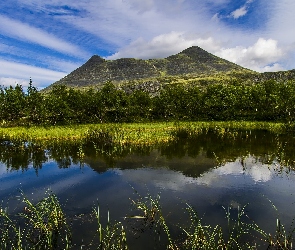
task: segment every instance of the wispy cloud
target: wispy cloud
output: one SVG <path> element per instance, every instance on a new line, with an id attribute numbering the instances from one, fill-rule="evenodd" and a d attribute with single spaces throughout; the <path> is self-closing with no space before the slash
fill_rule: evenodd
<path id="1" fill-rule="evenodd" d="M 199 29 L 199 33 L 207 33 L 207 29 L 212 26 L 208 21 L 206 29 L 203 24 L 207 17 L 201 4 L 197 7 L 191 8 L 190 4 L 185 1 L 173 0 L 167 1 L 161 0 L 157 1 L 151 0 L 147 1 L 129 0 L 122 1 L 120 0 L 112 0 L 101 2 L 94 0 L 74 2 L 66 0 L 62 4 L 80 10 L 84 14 L 57 16 L 55 18 L 62 22 L 64 22 L 88 33 L 90 33 L 98 37 L 102 40 L 116 47 L 122 47 L 141 37 L 145 39 L 151 39 L 156 36 L 174 31 L 179 32 L 185 32 L 191 30 Z M 42 2 L 43 8 L 55 4 L 51 1 L 46 0 Z M 29 1 L 33 4 L 40 5 L 40 1 Z M 61 1 L 57 1 L 59 5 Z"/>
<path id="2" fill-rule="evenodd" d="M 50 84 L 58 80 L 66 75 L 64 72 L 60 72 L 46 69 L 32 66 L 24 64 L 18 63 L 2 60 L 0 60 L 1 76 L 1 85 L 6 84 L 13 81 L 19 82 L 21 83 L 28 82 L 31 76 L 33 80 L 36 85 L 42 87 L 42 84 Z M 15 76 L 13 77 L 10 76 Z"/>
<path id="3" fill-rule="evenodd" d="M 5 16 L 0 15 L 0 24 L 1 22 L 0 31 L 1 33 L 13 38 L 20 39 L 21 41 L 25 41 L 37 44 L 50 49 L 60 52 L 72 55 L 81 57 L 85 57 L 85 53 L 83 53 L 79 47 L 60 39 L 55 36 L 44 31 L 38 28 L 36 28 L 28 24 L 23 23 L 20 21 L 14 20 Z"/>
<path id="4" fill-rule="evenodd" d="M 241 8 L 237 9 L 231 13 L 231 16 L 235 19 L 237 19 L 241 17 L 246 15 L 248 11 L 247 8 L 247 6 L 242 6 Z"/>
<path id="5" fill-rule="evenodd" d="M 232 18 L 237 19 L 246 15 L 248 12 L 249 5 L 254 1 L 252 0 L 248 0 L 244 5 L 237 9 L 231 12 L 230 17 L 234 17 Z"/>
<path id="6" fill-rule="evenodd" d="M 106 1 L 88 0 L 73 1 L 69 0 L 13 0 L 0 2 L 0 60 L 30 65 L 36 68 L 42 68 L 56 72 L 61 71 L 69 73 L 73 68 L 84 63 L 93 53 L 113 59 L 121 57 L 154 58 L 165 57 L 178 52 L 192 45 L 197 45 L 217 55 L 242 65 L 258 71 L 295 68 L 295 33 L 291 32 L 293 28 L 295 7 L 295 0 L 238 0 L 206 0 L 202 1 L 188 0 L 110 0 Z M 0 77 L 17 78 L 12 71 L 10 76 L 1 70 Z M 56 78 L 54 73 L 51 82 Z"/>
<path id="7" fill-rule="evenodd" d="M 11 54 L 15 54 L 15 47 L 10 45 L 0 43 L 0 52 L 3 52 Z"/>
<path id="8" fill-rule="evenodd" d="M 15 63 L 20 63 L 21 60 L 25 60 L 29 62 L 33 59 L 34 59 L 34 63 L 37 64 L 42 65 L 42 66 L 55 71 L 59 71 L 67 73 L 69 73 L 81 65 L 84 61 L 84 60 L 73 61 L 68 59 L 62 59 L 56 56 L 51 56 L 45 53 L 38 52 L 29 49 L 25 50 L 19 47 L 6 45 L 7 44 L 2 44 L 0 43 L 0 55 L 2 54 L 1 53 L 16 56 L 14 60 Z"/>
<path id="9" fill-rule="evenodd" d="M 295 43 L 295 32 L 291 32 L 294 30 L 294 25 L 295 17 L 294 19 L 295 7 L 295 1 L 291 0 L 281 0 L 277 1 L 265 2 L 264 7 L 268 10 L 269 8 L 269 15 L 270 17 L 267 23 L 266 30 L 268 35 L 273 38 L 281 41 L 282 43 L 286 44 Z"/>
<path id="10" fill-rule="evenodd" d="M 29 80 L 21 79 L 17 78 L 5 77 L 0 77 L 0 86 L 2 86 L 6 87 L 20 85 L 24 86 L 28 86 L 29 84 Z"/>

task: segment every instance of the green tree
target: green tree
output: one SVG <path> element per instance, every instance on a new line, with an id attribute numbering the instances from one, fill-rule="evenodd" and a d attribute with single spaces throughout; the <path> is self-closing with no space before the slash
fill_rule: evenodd
<path id="1" fill-rule="evenodd" d="M 30 80 L 29 85 L 27 89 L 27 93 L 25 97 L 26 102 L 25 103 L 25 115 L 28 123 L 33 124 L 39 124 L 43 123 L 45 114 L 44 113 L 44 99 L 41 93 L 39 92 L 38 92 L 37 88 L 33 86 L 31 77 Z"/>
<path id="2" fill-rule="evenodd" d="M 122 122 L 127 120 L 128 112 L 128 100 L 127 96 L 125 92 L 121 90 L 117 90 L 113 83 L 111 82 L 107 82 L 104 86 L 99 93 L 100 106 L 99 107 L 100 120 L 103 122 Z"/>
<path id="3" fill-rule="evenodd" d="M 6 121 L 11 122 L 17 123 L 20 119 L 25 117 L 25 94 L 24 94 L 22 86 L 17 84 L 14 88 L 11 86 L 2 90 L 1 91 L 1 114 L 2 119 Z"/>
<path id="4" fill-rule="evenodd" d="M 55 125 L 64 124 L 70 124 L 73 116 L 72 111 L 69 106 L 67 102 L 68 96 L 68 91 L 65 85 L 54 85 L 50 93 L 46 95 L 45 99 L 46 115 L 45 123 Z"/>
<path id="5" fill-rule="evenodd" d="M 150 115 L 152 107 L 152 101 L 150 95 L 146 92 L 139 90 L 135 90 L 129 97 L 129 112 L 128 116 L 130 117 L 129 120 L 132 121 L 146 121 L 150 119 Z"/>

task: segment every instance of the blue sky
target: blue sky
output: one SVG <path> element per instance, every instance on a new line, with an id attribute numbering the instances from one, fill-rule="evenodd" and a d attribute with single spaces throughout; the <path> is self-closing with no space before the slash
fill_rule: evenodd
<path id="1" fill-rule="evenodd" d="M 27 87 L 31 76 L 35 86 L 41 89 L 60 79 L 87 61 L 92 55 L 96 54 L 108 59 L 115 59 L 124 57 L 149 58 L 163 58 L 181 51 L 191 46 L 196 45 L 218 56 L 259 72 L 295 69 L 295 34 L 294 30 L 295 18 L 295 0 L 289 0 L 115 0 L 18 0 L 0 1 L 0 85 L 9 86 L 17 83 Z"/>

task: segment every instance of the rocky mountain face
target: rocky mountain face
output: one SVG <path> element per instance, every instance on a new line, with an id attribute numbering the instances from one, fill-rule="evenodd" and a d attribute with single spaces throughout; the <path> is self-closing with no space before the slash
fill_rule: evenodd
<path id="1" fill-rule="evenodd" d="M 137 80 L 152 80 L 163 77 L 176 76 L 187 76 L 210 75 L 222 72 L 239 71 L 250 71 L 242 67 L 213 55 L 202 49 L 199 47 L 195 46 L 187 49 L 175 55 L 170 56 L 164 59 L 152 59 L 146 60 L 130 58 L 125 58 L 114 60 L 106 60 L 96 55 L 92 56 L 87 62 L 54 84 L 64 84 L 70 87 L 83 87 L 95 85 L 103 85 L 106 81 L 111 81 L 115 83 L 126 82 Z"/>
<path id="2" fill-rule="evenodd" d="M 271 80 L 282 81 L 295 80 L 295 69 L 286 71 L 270 72 L 266 72 L 259 74 L 258 79 L 261 80 Z"/>
<path id="3" fill-rule="evenodd" d="M 275 72 L 258 73 L 242 67 L 238 65 L 218 57 L 208 52 L 197 46 L 193 46 L 179 53 L 163 59 L 150 59 L 146 60 L 130 58 L 125 58 L 114 60 L 106 60 L 96 55 L 92 56 L 87 62 L 63 78 L 49 86 L 46 90 L 50 90 L 53 85 L 62 84 L 69 87 L 80 88 L 90 87 L 99 88 L 104 85 L 107 81 L 111 81 L 122 89 L 128 92 L 138 89 L 147 91 L 153 94 L 157 93 L 163 84 L 172 83 L 190 83 L 209 84 L 221 81 L 230 81 L 230 79 L 237 79 L 243 82 L 258 82 L 272 79 L 285 81 L 295 79 L 295 70 Z"/>

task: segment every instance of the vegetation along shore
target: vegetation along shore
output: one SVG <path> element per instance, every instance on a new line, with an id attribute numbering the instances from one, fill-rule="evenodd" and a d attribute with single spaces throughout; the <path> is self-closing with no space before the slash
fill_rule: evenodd
<path id="1" fill-rule="evenodd" d="M 31 82 L 26 92 L 23 91 L 22 86 L 3 88 L 0 92 L 0 115 L 1 127 L 7 126 L 58 125 L 101 123 L 119 123 L 142 122 L 171 121 L 261 121 L 293 123 L 295 116 L 295 85 L 293 81 L 282 82 L 271 80 L 258 83 L 246 84 L 235 81 L 227 83 L 217 83 L 204 86 L 191 84 L 187 85 L 165 84 L 155 96 L 143 90 L 136 90 L 130 93 L 118 88 L 111 82 L 106 83 L 101 89 L 90 88 L 86 90 L 68 88 L 63 85 L 53 85 L 51 92 L 38 92 Z"/>

